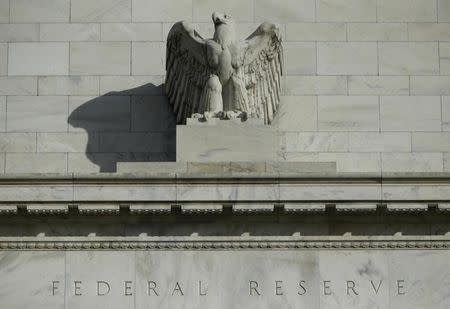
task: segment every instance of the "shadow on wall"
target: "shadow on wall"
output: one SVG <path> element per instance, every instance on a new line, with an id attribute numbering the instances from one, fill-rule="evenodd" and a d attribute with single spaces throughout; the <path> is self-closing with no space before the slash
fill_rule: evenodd
<path id="1" fill-rule="evenodd" d="M 156 86 L 150 83 L 131 89 L 111 92 L 88 101 L 84 100 L 77 102 L 76 96 L 70 103 L 70 113 L 68 121 L 72 131 L 86 131 L 88 135 L 88 141 L 86 149 L 86 155 L 88 159 L 99 167 L 101 172 L 115 172 L 117 162 L 143 162 L 176 161 L 176 122 L 171 108 L 164 93 L 163 85 Z"/>

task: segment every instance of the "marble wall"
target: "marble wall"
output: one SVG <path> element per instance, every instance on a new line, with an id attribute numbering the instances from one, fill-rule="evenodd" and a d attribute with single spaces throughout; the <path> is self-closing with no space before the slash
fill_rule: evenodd
<path id="1" fill-rule="evenodd" d="M 30 303 L 35 308 L 155 308 L 228 308 L 237 306 L 244 308 L 295 308 L 299 307 L 316 308 L 396 308 L 421 309 L 425 308 L 444 309 L 450 305 L 448 294 L 450 267 L 449 252 L 445 250 L 432 252 L 375 250 L 371 251 L 286 250 L 273 250 L 269 251 L 249 250 L 236 252 L 224 251 L 104 251 L 0 251 L 0 303 L 6 308 L 29 308 Z"/>
<path id="2" fill-rule="evenodd" d="M 284 37 L 286 74 L 284 78 L 284 99 L 273 128 L 279 137 L 269 146 L 255 147 L 255 153 L 270 150 L 275 161 L 336 162 L 339 172 L 405 172 L 450 172 L 450 0 L 181 0 L 0 0 L 0 173 L 38 173 L 115 172 L 117 162 L 150 161 L 172 161 L 176 159 L 176 137 L 174 120 L 161 86 L 164 79 L 165 39 L 172 23 L 183 19 L 191 21 L 204 36 L 211 36 L 213 29 L 210 17 L 211 11 L 222 10 L 231 13 L 238 21 L 238 31 L 241 39 L 250 34 L 260 22 L 266 19 L 280 23 Z M 226 145 L 232 150 L 241 147 L 237 144 Z"/>

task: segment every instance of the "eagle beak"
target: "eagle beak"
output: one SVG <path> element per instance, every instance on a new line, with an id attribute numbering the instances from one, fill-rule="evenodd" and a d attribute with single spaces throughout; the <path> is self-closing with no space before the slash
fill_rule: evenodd
<path id="1" fill-rule="evenodd" d="M 213 12 L 212 18 L 213 22 L 215 25 L 219 25 L 223 23 L 224 23 L 223 19 L 220 18 L 220 14 L 215 12 L 214 14 Z"/>

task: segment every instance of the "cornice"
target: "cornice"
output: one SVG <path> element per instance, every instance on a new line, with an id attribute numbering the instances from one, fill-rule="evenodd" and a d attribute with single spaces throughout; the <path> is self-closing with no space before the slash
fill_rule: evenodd
<path id="1" fill-rule="evenodd" d="M 232 211 L 238 213 L 272 213 L 276 207 L 278 211 L 290 213 L 320 212 L 330 208 L 339 212 L 372 212 L 380 210 L 390 212 L 424 212 L 438 208 L 437 211 L 448 212 L 450 208 L 450 175 L 446 173 L 426 174 L 395 174 L 384 177 L 367 174 L 334 174 L 304 173 L 293 176 L 289 174 L 270 175 L 250 173 L 240 176 L 226 174 L 222 175 L 167 174 L 163 175 L 118 174 L 66 175 L 0 175 L 0 214 L 14 214 L 59 215 L 70 214 L 93 215 L 108 215 L 119 214 L 124 210 L 134 214 L 171 213 L 175 205 L 181 207 L 181 213 L 188 214 L 221 213 L 225 204 L 232 206 Z"/>
<path id="2" fill-rule="evenodd" d="M 0 185 L 15 184 L 53 184 L 88 184 L 115 183 L 119 184 L 130 183 L 233 183 L 263 183 L 294 182 L 311 183 L 316 182 L 321 183 L 325 182 L 336 183 L 381 183 L 385 182 L 390 183 L 450 183 L 450 173 L 443 172 L 429 173 L 343 173 L 297 172 L 286 172 L 280 173 L 264 172 L 256 173 L 254 172 L 242 173 L 235 172 L 231 173 L 224 172 L 219 174 L 211 173 L 160 173 L 143 172 L 139 173 L 120 173 L 66 174 L 0 174 Z"/>
<path id="3" fill-rule="evenodd" d="M 16 215 L 27 216 L 59 216 L 63 215 L 96 216 L 107 216 L 123 214 L 140 216 L 147 215 L 167 215 L 171 214 L 196 215 L 219 215 L 229 210 L 233 214 L 278 214 L 295 215 L 331 212 L 337 214 L 350 214 L 383 212 L 388 213 L 423 213 L 430 212 L 450 215 L 450 202 L 439 203 L 433 202 L 397 202 L 393 203 L 375 202 L 334 202 L 330 201 L 318 202 L 284 202 L 276 201 L 270 202 L 266 201 L 244 202 L 208 202 L 204 203 L 182 202 L 173 201 L 161 203 L 128 203 L 120 202 L 99 203 L 79 202 L 75 204 L 71 202 L 65 203 L 40 203 L 0 204 L 0 216 L 12 216 Z"/>

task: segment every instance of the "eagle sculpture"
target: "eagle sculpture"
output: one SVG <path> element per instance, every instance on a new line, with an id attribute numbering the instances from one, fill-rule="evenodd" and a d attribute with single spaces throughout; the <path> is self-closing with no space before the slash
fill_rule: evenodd
<path id="1" fill-rule="evenodd" d="M 257 118 L 264 119 L 264 124 L 270 124 L 279 105 L 281 93 L 281 77 L 283 73 L 283 56 L 280 31 L 276 24 L 263 23 L 243 42 L 236 41 L 235 24 L 230 15 L 215 12 L 211 15 L 215 26 L 214 38 L 210 39 L 203 39 L 198 33 L 187 21 L 175 23 L 168 34 L 167 43 L 165 91 L 176 115 L 177 123 L 182 124 L 186 123 L 186 119 L 191 117 L 206 119 L 216 117 L 225 119 L 234 118 Z"/>

